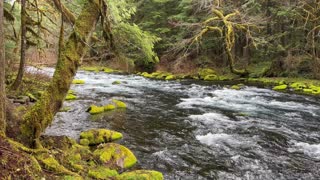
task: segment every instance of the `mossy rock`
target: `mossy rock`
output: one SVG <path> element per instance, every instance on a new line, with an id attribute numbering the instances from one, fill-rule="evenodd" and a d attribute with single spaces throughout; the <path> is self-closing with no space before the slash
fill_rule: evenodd
<path id="1" fill-rule="evenodd" d="M 108 144 L 103 144 L 97 147 L 99 148 L 93 152 L 94 155 L 97 160 L 104 164 L 108 164 L 111 169 L 117 169 L 117 170 L 131 167 L 137 163 L 137 159 L 133 153 L 127 148 L 121 145 L 113 143 L 106 143 Z"/>
<path id="2" fill-rule="evenodd" d="M 111 83 L 114 85 L 118 85 L 121 84 L 121 81 L 118 80 Z"/>
<path id="3" fill-rule="evenodd" d="M 72 94 L 67 94 L 66 98 L 64 99 L 68 101 L 74 100 L 78 99 L 76 98 L 78 97 Z"/>
<path id="4" fill-rule="evenodd" d="M 166 77 L 165 80 L 175 80 L 176 79 L 174 75 L 170 75 Z"/>
<path id="5" fill-rule="evenodd" d="M 116 109 L 116 106 L 112 104 L 107 104 L 109 105 L 104 106 L 104 110 L 106 111 L 110 111 Z"/>
<path id="6" fill-rule="evenodd" d="M 92 178 L 97 179 L 105 180 L 112 179 L 112 177 L 115 177 L 119 175 L 117 171 L 116 170 L 112 170 L 108 168 L 104 167 L 97 167 L 99 168 L 91 169 L 90 170 L 89 169 L 88 176 Z"/>
<path id="7" fill-rule="evenodd" d="M 296 82 L 291 84 L 290 83 L 290 87 L 297 91 L 302 90 L 305 88 L 307 88 L 307 86 L 303 83 Z"/>
<path id="8" fill-rule="evenodd" d="M 242 88 L 238 85 L 234 85 L 230 87 L 232 88 L 230 89 L 236 90 L 240 90 Z"/>
<path id="9" fill-rule="evenodd" d="M 153 77 L 152 74 L 147 73 L 149 72 L 143 72 L 141 75 L 146 78 L 152 78 Z"/>
<path id="10" fill-rule="evenodd" d="M 76 95 L 75 91 L 73 90 L 68 90 L 68 94 L 71 94 Z"/>
<path id="11" fill-rule="evenodd" d="M 98 144 L 110 142 L 121 139 L 124 136 L 120 133 L 115 131 L 104 129 L 90 129 L 92 130 L 85 131 L 80 134 L 80 144 L 85 145 L 98 145 Z M 89 140 L 87 141 L 83 140 L 85 139 Z"/>
<path id="12" fill-rule="evenodd" d="M 163 174 L 157 171 L 143 170 L 137 170 L 135 171 L 127 172 L 123 173 L 119 176 L 118 177 L 119 180 L 162 180 L 164 179 Z"/>
<path id="13" fill-rule="evenodd" d="M 127 106 L 124 102 L 117 100 L 113 99 L 115 100 L 112 100 L 115 104 L 117 108 L 127 108 Z"/>
<path id="14" fill-rule="evenodd" d="M 95 105 L 91 105 L 89 109 L 89 113 L 93 115 L 95 114 L 99 114 L 104 112 L 104 107 L 100 107 Z"/>
<path id="15" fill-rule="evenodd" d="M 312 94 L 313 90 L 311 89 L 303 89 L 303 92 L 307 94 Z"/>
<path id="16" fill-rule="evenodd" d="M 200 79 L 204 79 L 206 76 L 211 75 L 216 75 L 216 73 L 213 69 L 207 68 L 203 68 L 205 69 L 200 69 L 198 70 L 198 74 L 200 78 Z"/>
<path id="17" fill-rule="evenodd" d="M 84 80 L 74 79 L 72 82 L 72 84 L 85 84 L 85 81 Z"/>
<path id="18" fill-rule="evenodd" d="M 116 72 L 116 71 L 110 68 L 105 68 L 102 70 L 106 73 L 112 73 Z"/>
<path id="19" fill-rule="evenodd" d="M 278 91 L 286 90 L 288 86 L 289 85 L 284 84 L 282 85 L 276 86 L 272 89 Z"/>
<path id="20" fill-rule="evenodd" d="M 208 81 L 214 81 L 219 79 L 217 75 L 211 74 L 212 75 L 208 75 L 203 78 L 203 80 Z"/>

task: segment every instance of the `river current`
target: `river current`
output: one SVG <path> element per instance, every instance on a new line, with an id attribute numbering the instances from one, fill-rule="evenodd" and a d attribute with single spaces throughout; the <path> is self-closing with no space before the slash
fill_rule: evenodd
<path id="1" fill-rule="evenodd" d="M 46 131 L 46 135 L 65 135 L 78 139 L 81 131 L 93 128 L 106 128 L 124 133 L 124 138 L 118 142 L 132 150 L 139 160 L 138 164 L 135 168 L 153 169 L 163 172 L 165 179 L 175 180 L 220 179 L 246 179 L 250 180 L 287 179 L 320 179 L 320 99 L 311 97 L 277 92 L 267 89 L 252 87 L 246 87 L 241 90 L 233 90 L 221 85 L 210 82 L 188 81 L 168 81 L 152 80 L 133 75 L 118 75 L 79 71 L 75 78 L 85 80 L 85 85 L 72 85 L 71 89 L 77 93 L 78 100 L 65 102 L 63 106 L 70 106 L 71 110 L 57 114 L 53 123 Z M 127 103 L 127 110 L 118 110 L 93 116 L 86 112 L 90 104 L 105 105 L 112 99 L 118 99 Z M 122 81 L 120 85 L 111 85 L 116 80 Z M 53 69 L 46 70 L 52 73 Z"/>

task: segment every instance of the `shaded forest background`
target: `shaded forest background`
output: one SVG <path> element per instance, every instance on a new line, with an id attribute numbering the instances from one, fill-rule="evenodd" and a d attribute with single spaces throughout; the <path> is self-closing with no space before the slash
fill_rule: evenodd
<path id="1" fill-rule="evenodd" d="M 237 12 L 236 16 L 231 17 L 231 23 L 242 25 L 248 30 L 243 30 L 234 27 L 235 42 L 232 51 L 235 61 L 235 66 L 248 69 L 251 77 L 268 76 L 320 78 L 320 62 L 319 58 L 320 38 L 320 3 L 316 0 L 286 0 L 282 1 L 270 0 L 241 0 L 236 2 L 232 1 L 206 0 L 132 0 L 127 1 L 112 2 L 108 8 L 117 10 L 106 19 L 112 17 L 112 37 L 115 43 L 111 45 L 102 40 L 104 35 L 101 31 L 102 26 L 98 27 L 89 47 L 89 52 L 83 60 L 84 63 L 106 63 L 110 66 L 130 71 L 139 70 L 149 71 L 160 70 L 182 73 L 189 73 L 195 71 L 200 67 L 211 67 L 222 73 L 229 73 L 228 66 L 228 59 L 224 45 L 224 37 L 213 31 L 208 32 L 195 43 L 194 38 L 207 26 L 216 26 L 224 28 L 220 20 L 207 24 L 203 22 L 215 16 L 212 12 L 213 7 L 226 15 Z M 34 4 L 31 0 L 27 5 L 28 18 L 27 33 L 27 61 L 37 65 L 54 64 L 57 58 L 60 17 L 46 1 L 39 1 L 39 6 L 43 10 L 40 14 L 41 24 L 37 24 L 39 12 L 35 10 Z M 20 23 L 20 8 L 19 3 L 13 7 L 6 4 L 7 9 L 13 17 L 7 16 L 6 29 L 6 53 L 8 68 L 13 68 L 18 62 Z M 78 0 L 73 2 L 67 1 L 63 3 L 77 15 L 82 1 Z M 71 31 L 72 27 L 66 27 L 65 32 Z M 112 47 L 118 51 L 111 51 Z M 119 5 L 122 9 L 116 9 Z M 10 70 L 6 72 L 15 72 Z"/>

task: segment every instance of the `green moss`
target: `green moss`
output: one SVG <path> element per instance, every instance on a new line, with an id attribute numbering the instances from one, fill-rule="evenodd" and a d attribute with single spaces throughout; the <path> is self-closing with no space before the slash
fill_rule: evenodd
<path id="1" fill-rule="evenodd" d="M 116 170 L 112 170 L 104 167 L 100 167 L 95 169 L 90 169 L 88 173 L 88 176 L 92 178 L 98 179 L 102 179 L 106 180 L 107 179 L 111 179 L 113 177 L 118 176 L 118 172 Z"/>
<path id="2" fill-rule="evenodd" d="M 76 100 L 77 98 L 78 97 L 72 94 L 67 94 L 67 95 L 65 99 L 65 100 L 69 101 L 70 100 Z"/>
<path id="3" fill-rule="evenodd" d="M 152 78 L 153 77 L 152 74 L 146 73 L 148 72 L 143 72 L 141 75 L 146 78 Z"/>
<path id="4" fill-rule="evenodd" d="M 106 73 L 111 73 L 118 72 L 110 68 L 105 68 L 102 70 Z"/>
<path id="5" fill-rule="evenodd" d="M 35 102 L 39 100 L 34 96 L 34 95 L 30 93 L 26 93 L 26 96 L 28 96 L 31 102 Z"/>
<path id="6" fill-rule="evenodd" d="M 163 174 L 157 171 L 141 170 L 135 170 L 137 171 L 127 172 L 123 173 L 119 176 L 118 177 L 119 180 L 162 180 L 164 179 Z"/>
<path id="7" fill-rule="evenodd" d="M 208 81 L 212 81 L 219 80 L 218 76 L 213 74 L 209 75 L 208 75 L 203 78 L 203 80 Z"/>
<path id="8" fill-rule="evenodd" d="M 230 87 L 232 88 L 230 89 L 239 90 L 242 88 L 238 85 L 234 85 Z"/>
<path id="9" fill-rule="evenodd" d="M 198 74 L 200 78 L 201 79 L 205 79 L 206 76 L 211 75 L 216 75 L 216 73 L 213 69 L 207 68 L 203 68 L 205 69 L 200 69 L 198 70 Z"/>
<path id="10" fill-rule="evenodd" d="M 65 176 L 64 175 L 63 180 L 83 180 L 83 178 L 82 177 L 72 176 Z"/>
<path id="11" fill-rule="evenodd" d="M 75 91 L 73 90 L 68 90 L 68 94 L 71 94 L 76 95 Z"/>
<path id="12" fill-rule="evenodd" d="M 170 75 L 166 77 L 165 80 L 173 80 L 177 78 L 173 75 Z"/>
<path id="13" fill-rule="evenodd" d="M 311 89 L 303 89 L 303 92 L 308 94 L 312 94 L 313 90 Z"/>
<path id="14" fill-rule="evenodd" d="M 112 104 L 107 104 L 109 105 L 104 106 L 104 110 L 106 111 L 110 111 L 115 109 L 116 107 L 116 106 Z"/>
<path id="15" fill-rule="evenodd" d="M 114 85 L 118 85 L 121 84 L 121 81 L 118 80 L 111 83 Z"/>
<path id="16" fill-rule="evenodd" d="M 289 85 L 282 84 L 284 85 L 281 85 L 273 87 L 273 90 L 281 91 L 282 90 L 286 90 L 288 86 Z"/>
<path id="17" fill-rule="evenodd" d="M 124 102 L 117 100 L 112 100 L 116 105 L 117 108 L 127 108 L 127 106 Z"/>
<path id="18" fill-rule="evenodd" d="M 120 133 L 115 131 L 104 129 L 90 129 L 92 130 L 85 131 L 80 134 L 80 145 L 81 144 L 95 145 L 103 143 L 111 142 L 122 138 L 124 136 Z M 83 140 L 84 139 L 89 140 L 87 141 Z M 82 139 L 83 141 L 82 143 L 81 141 Z"/>
<path id="19" fill-rule="evenodd" d="M 89 112 L 90 114 L 94 115 L 95 114 L 99 114 L 104 112 L 104 107 L 94 106 L 96 105 L 91 105 L 89 109 L 90 109 Z"/>
<path id="20" fill-rule="evenodd" d="M 83 80 L 74 79 L 72 82 L 72 84 L 85 84 L 85 81 Z"/>
<path id="21" fill-rule="evenodd" d="M 85 146 L 89 146 L 90 142 L 88 139 L 80 139 L 79 144 Z"/>
<path id="22" fill-rule="evenodd" d="M 101 162 L 110 165 L 111 168 L 118 169 L 129 168 L 136 164 L 137 160 L 135 156 L 130 150 L 123 146 L 118 144 L 112 143 L 108 143 L 106 144 L 100 145 L 98 149 L 94 151 L 94 156 Z"/>

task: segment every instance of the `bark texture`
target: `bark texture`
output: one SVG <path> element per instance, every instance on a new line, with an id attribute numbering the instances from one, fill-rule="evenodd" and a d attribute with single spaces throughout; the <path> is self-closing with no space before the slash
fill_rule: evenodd
<path id="1" fill-rule="evenodd" d="M 5 87 L 5 59 L 4 40 L 4 18 L 3 13 L 3 1 L 0 1 L 0 136 L 3 135 L 5 135 L 6 125 L 6 109 L 5 104 L 6 100 Z"/>

